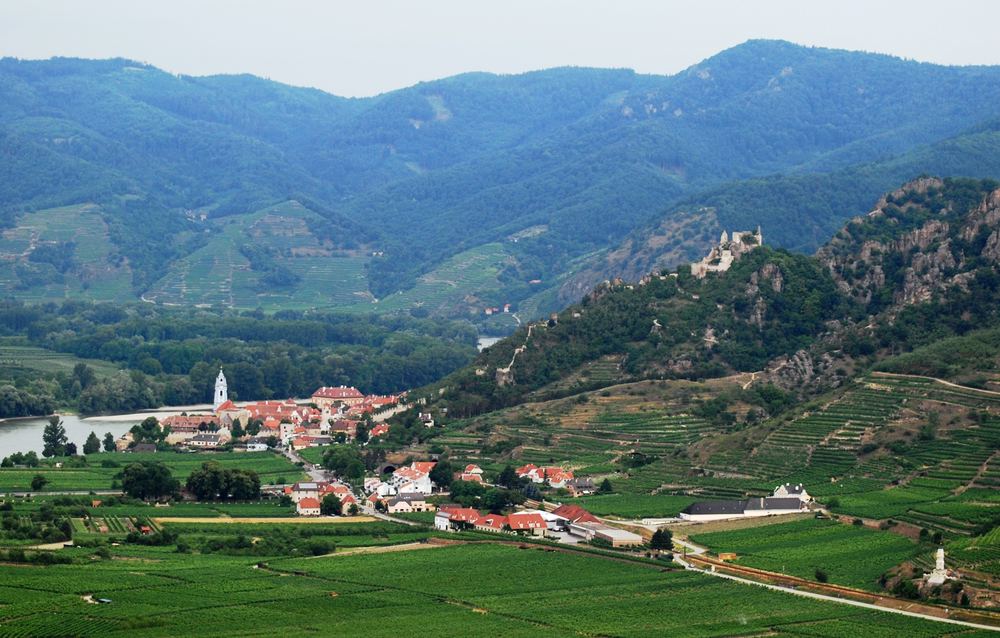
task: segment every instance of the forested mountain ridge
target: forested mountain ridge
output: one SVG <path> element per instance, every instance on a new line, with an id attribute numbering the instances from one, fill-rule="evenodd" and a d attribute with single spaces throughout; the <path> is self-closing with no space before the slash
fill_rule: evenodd
<path id="1" fill-rule="evenodd" d="M 451 414 L 472 415 L 531 400 L 562 396 L 627 380 L 647 378 L 707 379 L 742 372 L 760 372 L 758 381 L 805 393 L 837 386 L 857 371 L 869 369 L 885 358 L 1000 325 L 1000 184 L 991 180 L 920 178 L 884 196 L 869 214 L 852 220 L 813 258 L 760 246 L 742 257 L 726 272 L 695 279 L 684 266 L 675 275 L 653 274 L 636 283 L 606 283 L 547 323 L 521 330 L 480 354 L 474 363 L 433 387 L 446 389 L 441 399 Z M 920 369 L 928 355 L 893 360 L 893 370 Z"/>
<path id="2" fill-rule="evenodd" d="M 0 207 L 7 243 L 1 241 L 0 290 L 29 300 L 73 296 L 120 300 L 139 297 L 172 303 L 304 308 L 331 270 L 336 293 L 316 298 L 313 305 L 371 310 L 414 310 L 482 318 L 482 307 L 512 302 L 527 316 L 561 305 L 558 294 L 568 277 L 637 229 L 690 212 L 702 201 L 716 209 L 718 222 L 699 218 L 675 249 L 680 257 L 701 251 L 716 229 L 740 217 L 719 190 L 761 179 L 811 180 L 817 174 L 845 184 L 840 172 L 922 151 L 928 160 L 909 162 L 891 174 L 897 182 L 925 171 L 951 175 L 940 142 L 1000 117 L 1000 70 L 992 67 L 941 67 L 877 55 L 801 47 L 784 42 L 750 41 L 671 76 L 640 75 L 626 70 L 563 68 L 510 76 L 473 73 L 421 84 L 372 98 L 348 99 L 247 76 L 185 77 L 126 60 L 0 61 L 0 146 L 4 154 Z M 755 216 L 775 245 L 810 250 L 835 229 L 820 213 L 801 217 L 787 207 L 760 206 Z M 308 209 L 291 215 L 293 225 L 305 218 L 304 245 L 277 246 L 258 254 L 243 249 L 261 233 L 255 225 L 274 206 Z M 101 220 L 92 234 L 102 247 L 90 253 L 53 232 L 52 207 L 84 205 Z M 45 244 L 81 255 L 51 270 L 30 255 Z M 216 280 L 219 285 L 190 293 L 200 278 Z M 988 133 L 980 133 L 982 145 L 995 143 Z M 836 209 L 841 219 L 861 211 Z"/>

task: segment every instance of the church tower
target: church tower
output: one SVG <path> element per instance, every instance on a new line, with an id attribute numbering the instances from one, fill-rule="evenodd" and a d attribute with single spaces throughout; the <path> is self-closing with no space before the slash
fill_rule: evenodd
<path id="1" fill-rule="evenodd" d="M 218 410 L 219 406 L 226 402 L 228 399 L 227 380 L 221 368 L 215 383 L 213 406 L 213 410 Z"/>

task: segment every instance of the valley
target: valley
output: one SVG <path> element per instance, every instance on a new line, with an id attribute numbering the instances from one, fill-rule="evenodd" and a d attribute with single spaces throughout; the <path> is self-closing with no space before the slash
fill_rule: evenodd
<path id="1" fill-rule="evenodd" d="M 344 97 L 248 75 L 185 75 L 128 59 L 0 59 L 0 636 L 528 635 L 619 636 L 873 636 L 982 638 L 1000 627 L 1000 66 L 945 66 L 885 55 L 753 39 L 668 75 L 588 67 L 452 75 L 368 97 Z"/>

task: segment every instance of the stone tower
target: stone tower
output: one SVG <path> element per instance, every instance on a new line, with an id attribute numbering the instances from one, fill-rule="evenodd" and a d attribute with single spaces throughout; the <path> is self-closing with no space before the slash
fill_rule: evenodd
<path id="1" fill-rule="evenodd" d="M 215 385 L 213 405 L 213 410 L 217 410 L 220 406 L 228 400 L 227 380 L 221 368 L 216 379 Z"/>

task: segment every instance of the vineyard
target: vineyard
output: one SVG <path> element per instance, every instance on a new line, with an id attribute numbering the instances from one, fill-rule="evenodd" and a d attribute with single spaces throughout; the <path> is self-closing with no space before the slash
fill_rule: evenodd
<path id="1" fill-rule="evenodd" d="M 814 578 L 817 568 L 826 573 L 831 581 L 840 584 L 878 591 L 878 579 L 886 571 L 904 561 L 912 558 L 921 550 L 914 542 L 899 535 L 885 533 L 828 520 L 807 519 L 799 521 L 742 530 L 691 535 L 692 540 L 717 552 L 736 552 L 739 564 L 810 579 Z"/>
<path id="2" fill-rule="evenodd" d="M 784 635 L 974 636 L 958 627 L 797 597 L 686 572 L 670 572 L 598 558 L 486 544 L 446 547 L 426 551 L 305 559 L 271 559 L 258 569 L 256 558 L 177 554 L 170 548 L 118 548 L 118 560 L 46 568 L 0 565 L 0 636 L 155 636 L 338 635 L 397 636 L 401 631 L 426 636 L 484 635 L 537 636 L 542 627 L 547 635 L 681 636 Z M 95 599 L 108 599 L 107 605 L 91 604 Z"/>

